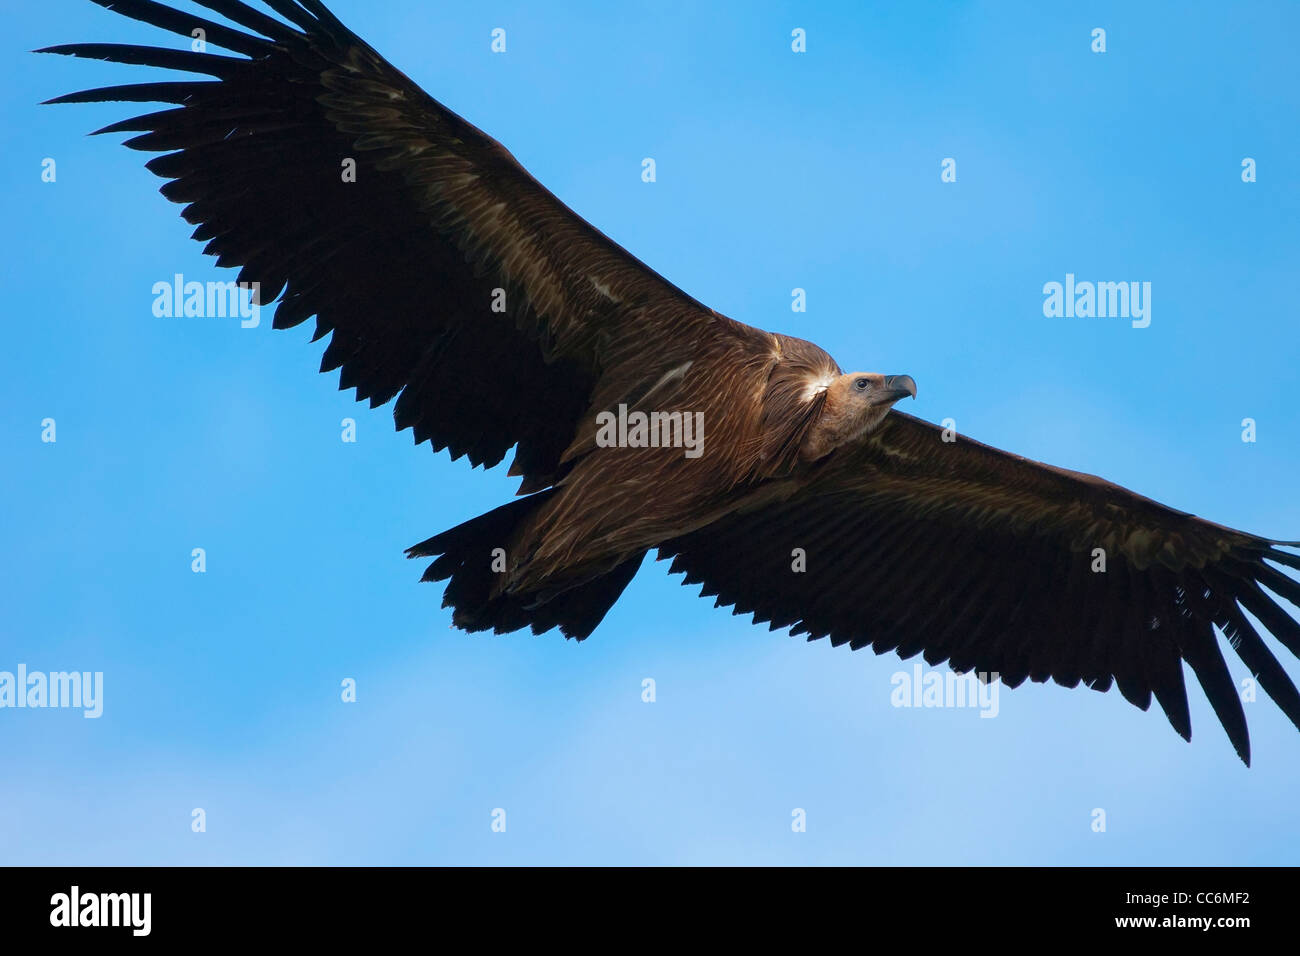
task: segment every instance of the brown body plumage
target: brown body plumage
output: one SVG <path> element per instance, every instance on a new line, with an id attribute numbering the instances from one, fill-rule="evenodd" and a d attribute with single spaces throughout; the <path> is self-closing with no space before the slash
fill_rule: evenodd
<path id="1" fill-rule="evenodd" d="M 659 374 L 657 368 L 637 382 L 628 376 L 625 390 L 588 408 L 578 421 L 578 436 L 561 459 L 569 469 L 548 498 L 500 544 L 513 560 L 494 583 L 493 594 L 523 594 L 569 588 L 614 569 L 667 539 L 691 532 L 740 505 L 771 481 L 791 481 L 802 464 L 800 450 L 822 422 L 827 380 L 841 374 L 830 356 L 812 343 L 719 320 L 720 335 L 684 344 L 682 362 Z M 622 406 L 629 414 L 693 416 L 704 424 L 702 453 L 692 458 L 672 447 L 600 446 L 596 440 L 598 414 Z M 489 623 L 461 613 L 459 624 Z"/>
<path id="2" fill-rule="evenodd" d="M 1244 612 L 1248 612 L 1291 652 L 1300 654 L 1300 626 L 1272 597 L 1300 604 L 1300 584 L 1276 567 L 1300 568 L 1300 558 L 1272 541 L 1191 517 L 1092 476 L 1029 462 L 889 409 L 916 386 L 905 376 L 847 374 L 819 347 L 723 318 L 669 283 L 559 203 L 496 142 L 433 100 L 341 24 L 318 0 L 264 0 L 280 20 L 237 0 L 197 0 L 239 26 L 232 27 L 141 0 L 95 1 L 188 38 L 196 28 L 233 56 L 114 44 L 79 44 L 50 51 L 205 74 L 213 80 L 146 83 L 74 93 L 55 102 L 163 102 L 172 107 L 105 128 L 138 133 L 127 146 L 166 153 L 148 163 L 220 265 L 240 266 L 239 281 L 257 282 L 281 329 L 316 316 L 318 336 L 332 335 L 321 364 L 374 406 L 393 400 L 396 426 L 476 464 L 495 466 L 512 447 L 521 498 L 412 547 L 410 555 L 434 558 L 424 578 L 448 582 L 443 601 L 466 629 L 553 628 L 582 639 L 594 629 L 652 548 L 724 605 L 793 632 L 997 675 L 1012 687 L 1028 678 L 1119 691 L 1143 709 L 1154 696 L 1181 735 L 1191 736 L 1183 664 L 1196 675 L 1242 759 L 1250 758 L 1244 713 L 1214 634 L 1216 626 L 1290 719 L 1300 726 L 1300 694 Z M 700 415 L 704 445 L 694 458 L 678 447 L 606 442 L 601 419 L 615 414 Z M 354 181 L 338 174 L 347 159 L 357 164 Z M 1109 562 L 1104 574 L 1092 566 L 1099 549 Z M 806 573 L 791 568 L 795 552 L 806 557 Z"/>

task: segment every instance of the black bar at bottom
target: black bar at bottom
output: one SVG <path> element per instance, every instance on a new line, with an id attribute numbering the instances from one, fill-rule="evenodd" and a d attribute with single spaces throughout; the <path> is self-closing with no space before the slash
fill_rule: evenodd
<path id="1" fill-rule="evenodd" d="M 1195 868 L 705 869 L 648 869 L 194 868 L 0 868 L 0 921 L 7 942 L 38 936 L 55 943 L 61 936 L 80 944 L 147 938 L 181 942 L 305 940 L 315 937 L 335 944 L 350 935 L 374 941 L 403 938 L 419 927 L 472 927 L 489 938 L 512 931 L 528 932 L 537 943 L 588 936 L 597 920 L 607 931 L 625 924 L 629 942 L 702 922 L 729 936 L 781 928 L 832 932 L 841 926 L 865 942 L 871 932 L 912 927 L 926 943 L 984 937 L 988 932 L 1023 932 L 1067 939 L 1100 935 L 1154 939 L 1200 934 L 1229 944 L 1256 930 L 1293 933 L 1296 909 L 1294 869 Z"/>

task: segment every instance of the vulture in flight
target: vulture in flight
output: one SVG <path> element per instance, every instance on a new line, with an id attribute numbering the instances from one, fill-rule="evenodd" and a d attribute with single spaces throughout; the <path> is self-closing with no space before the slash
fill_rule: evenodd
<path id="1" fill-rule="evenodd" d="M 107 126 L 100 133 L 132 133 L 125 146 L 161 154 L 147 162 L 209 253 L 275 307 L 273 327 L 289 328 L 315 317 L 317 338 L 331 336 L 320 367 L 375 407 L 392 401 L 396 427 L 476 465 L 495 466 L 513 449 L 510 474 L 520 478 L 519 498 L 409 548 L 410 557 L 432 559 L 423 580 L 443 582 L 454 625 L 469 631 L 559 630 L 579 641 L 592 633 L 652 549 L 720 605 L 789 633 L 976 672 L 1014 687 L 1027 680 L 1110 689 L 1146 710 L 1154 697 L 1179 735 L 1191 739 L 1184 662 L 1197 678 L 1242 761 L 1250 762 L 1246 719 L 1215 628 L 1292 722 L 1300 726 L 1300 694 L 1255 624 L 1300 656 L 1300 624 L 1276 599 L 1300 606 L 1299 557 L 1269 540 L 1199 519 L 1091 475 L 1042 464 L 951 434 L 891 407 L 917 389 L 910 376 L 844 371 L 829 354 L 810 342 L 757 329 L 714 312 L 664 279 L 559 202 L 498 143 L 429 96 L 314 0 L 195 0 L 226 23 L 147 0 L 93 0 L 108 9 L 184 37 L 165 47 L 82 42 L 39 50 L 199 75 L 73 92 L 50 103 L 160 103 L 163 108 Z M 228 55 L 190 50 L 195 29 Z"/>

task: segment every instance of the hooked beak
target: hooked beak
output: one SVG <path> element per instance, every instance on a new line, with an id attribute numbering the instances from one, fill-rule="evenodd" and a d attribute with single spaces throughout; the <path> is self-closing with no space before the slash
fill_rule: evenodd
<path id="1" fill-rule="evenodd" d="M 892 404 L 909 395 L 915 400 L 917 393 L 916 382 L 908 375 L 892 375 L 884 377 L 882 394 L 876 404 Z"/>

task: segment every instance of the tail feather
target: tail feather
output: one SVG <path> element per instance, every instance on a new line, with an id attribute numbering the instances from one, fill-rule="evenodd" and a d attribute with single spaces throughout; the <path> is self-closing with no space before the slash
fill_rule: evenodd
<path id="1" fill-rule="evenodd" d="M 423 581 L 448 581 L 442 606 L 453 608 L 453 625 L 468 631 L 491 630 L 500 634 L 529 627 L 538 634 L 557 627 L 568 637 L 583 640 L 594 630 L 634 576 L 645 556 L 643 551 L 607 571 L 562 589 L 537 592 L 495 591 L 509 565 L 509 546 L 516 528 L 553 494 L 553 489 L 518 499 L 406 549 L 409 558 L 435 557 L 422 576 Z"/>

